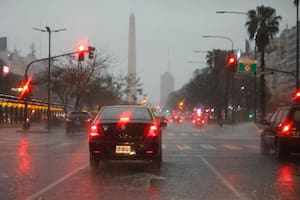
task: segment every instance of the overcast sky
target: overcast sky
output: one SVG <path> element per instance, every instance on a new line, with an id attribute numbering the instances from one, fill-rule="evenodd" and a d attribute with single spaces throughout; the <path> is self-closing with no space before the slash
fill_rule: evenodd
<path id="1" fill-rule="evenodd" d="M 291 27 L 296 24 L 296 9 L 293 4 L 293 0 L 80 0 L 0 0 L 0 37 L 6 36 L 8 40 L 8 49 L 12 50 L 16 47 L 24 55 L 28 55 L 30 43 L 35 43 L 38 57 L 48 57 L 48 34 L 33 30 L 34 27 L 39 28 L 49 26 L 52 30 L 66 28 L 66 31 L 52 34 L 52 55 L 74 51 L 76 42 L 84 38 L 88 38 L 89 42 L 98 49 L 104 49 L 112 53 L 118 58 L 118 63 L 109 71 L 115 74 L 127 73 L 128 38 L 129 16 L 134 12 L 136 23 L 137 65 L 137 74 L 141 79 L 144 86 L 144 92 L 148 94 L 148 99 L 154 103 L 158 103 L 160 98 L 160 75 L 168 70 L 168 48 L 170 53 L 170 66 L 169 70 L 174 77 L 176 90 L 189 81 L 195 69 L 204 67 L 200 64 L 189 64 L 188 61 L 200 61 L 205 62 L 205 54 L 194 54 L 193 50 L 201 50 L 206 51 L 214 48 L 225 49 L 231 49 L 231 41 L 215 38 L 202 38 L 201 35 L 216 35 L 229 37 L 233 40 L 235 49 L 244 48 L 245 40 L 248 36 L 245 27 L 246 16 L 233 14 L 216 14 L 217 10 L 246 12 L 251 9 L 255 9 L 259 5 L 271 6 L 276 9 L 276 14 L 283 17 L 279 29 L 283 30 L 286 26 Z"/>

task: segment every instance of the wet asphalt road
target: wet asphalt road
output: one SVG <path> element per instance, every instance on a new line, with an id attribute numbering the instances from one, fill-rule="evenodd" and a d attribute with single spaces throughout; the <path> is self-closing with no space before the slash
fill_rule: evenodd
<path id="1" fill-rule="evenodd" d="M 267 156 L 261 156 L 259 148 L 259 129 L 253 123 L 248 123 L 232 126 L 219 127 L 214 125 L 209 125 L 203 129 L 193 128 L 187 120 L 184 124 L 170 124 L 163 132 L 163 163 L 160 173 L 156 174 L 152 173 L 149 165 L 142 163 L 126 163 L 122 162 L 110 163 L 104 166 L 95 174 L 90 171 L 88 163 L 89 158 L 87 140 L 87 134 L 82 132 L 66 135 L 63 129 L 59 129 L 50 133 L 38 133 L 32 132 L 24 133 L 15 128 L 0 129 L 0 199 L 7 200 L 14 199 L 63 200 L 68 199 L 77 200 L 120 199 L 124 200 L 139 199 L 168 199 L 172 200 L 191 199 L 206 199 L 210 200 L 223 199 L 300 199 L 300 156 L 294 155 L 285 161 L 277 161 L 273 153 Z"/>

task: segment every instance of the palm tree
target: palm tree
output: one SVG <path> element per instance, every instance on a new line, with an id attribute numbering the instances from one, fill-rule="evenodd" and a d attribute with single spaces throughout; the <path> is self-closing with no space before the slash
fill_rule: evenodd
<path id="1" fill-rule="evenodd" d="M 261 65 L 260 67 L 262 73 L 265 68 L 265 48 L 269 43 L 271 39 L 275 36 L 275 34 L 279 32 L 279 20 L 281 20 L 281 16 L 276 16 L 276 12 L 274 8 L 270 7 L 266 7 L 262 5 L 257 7 L 256 10 L 252 9 L 247 12 L 248 17 L 247 21 L 245 25 L 247 28 L 250 40 L 255 40 L 256 45 L 261 56 Z M 264 118 L 266 109 L 265 106 L 266 105 L 265 98 L 265 80 L 263 72 L 260 77 L 261 99 L 260 98 L 261 108 L 261 122 Z"/>
<path id="2" fill-rule="evenodd" d="M 298 20 L 299 10 L 299 0 L 294 0 L 294 4 L 297 8 L 296 15 L 296 31 L 297 37 L 296 52 L 296 78 L 297 76 L 296 83 L 296 89 L 299 89 L 299 77 L 298 79 L 299 73 L 299 29 L 298 24 L 299 18 Z"/>

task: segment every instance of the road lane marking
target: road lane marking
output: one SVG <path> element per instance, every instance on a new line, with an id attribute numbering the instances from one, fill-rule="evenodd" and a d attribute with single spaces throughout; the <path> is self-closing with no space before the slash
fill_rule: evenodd
<path id="1" fill-rule="evenodd" d="M 213 167 L 203 156 L 199 155 L 200 158 L 203 162 L 208 168 L 225 186 L 228 189 L 233 192 L 234 195 L 238 198 L 242 200 L 247 200 L 247 198 L 241 193 L 229 182 L 222 176 L 220 172 Z"/>
<path id="2" fill-rule="evenodd" d="M 191 149 L 191 146 L 187 144 L 176 144 L 177 148 L 181 150 Z"/>
<path id="3" fill-rule="evenodd" d="M 166 135 L 170 136 L 174 136 L 174 133 L 169 133 Z"/>
<path id="4" fill-rule="evenodd" d="M 62 177 L 45 187 L 40 190 L 32 195 L 24 199 L 27 200 L 34 200 L 41 196 L 43 194 L 50 190 L 57 185 L 66 180 L 72 176 L 88 166 L 88 164 L 85 164 L 69 173 Z"/>
<path id="5" fill-rule="evenodd" d="M 260 147 L 256 145 L 244 145 L 247 147 L 253 149 L 260 149 Z"/>
<path id="6" fill-rule="evenodd" d="M 209 144 L 200 144 L 200 147 L 204 149 L 211 150 L 216 150 L 216 147 L 213 146 Z"/>
<path id="7" fill-rule="evenodd" d="M 234 150 L 241 150 L 241 148 L 237 146 L 233 145 L 227 145 L 223 144 L 225 145 L 221 145 L 227 149 Z"/>

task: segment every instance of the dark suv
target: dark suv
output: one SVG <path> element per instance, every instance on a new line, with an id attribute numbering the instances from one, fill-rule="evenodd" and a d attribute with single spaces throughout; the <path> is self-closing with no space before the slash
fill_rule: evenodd
<path id="1" fill-rule="evenodd" d="M 295 105 L 285 106 L 279 107 L 276 112 L 275 112 L 267 123 L 267 127 L 263 131 L 261 135 L 261 153 L 266 154 L 272 149 L 274 149 L 276 153 L 276 157 L 279 159 L 283 159 L 287 157 L 289 153 L 300 152 L 300 104 Z"/>
<path id="2" fill-rule="evenodd" d="M 86 112 L 76 112 L 74 111 L 69 114 L 66 120 L 66 133 L 68 133 L 76 131 L 88 131 L 89 126 L 93 120 L 93 116 L 90 113 Z"/>

